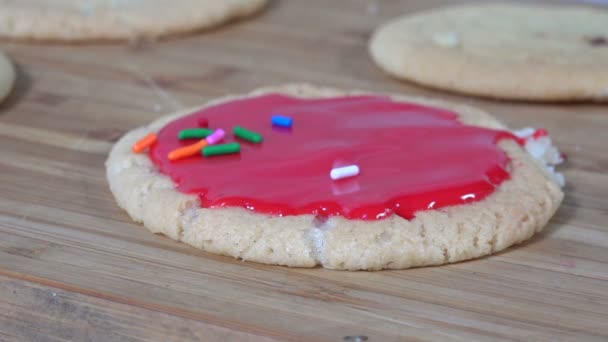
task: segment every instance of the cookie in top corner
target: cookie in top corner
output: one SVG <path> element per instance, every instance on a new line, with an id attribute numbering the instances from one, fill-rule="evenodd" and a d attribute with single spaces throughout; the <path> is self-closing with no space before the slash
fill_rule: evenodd
<path id="1" fill-rule="evenodd" d="M 472 95 L 503 99 L 539 101 L 608 100 L 608 10 L 585 7 L 513 4 L 476 4 L 442 8 L 408 15 L 397 18 L 379 27 L 370 41 L 369 48 L 372 57 L 378 66 L 392 76 L 434 88 Z"/>

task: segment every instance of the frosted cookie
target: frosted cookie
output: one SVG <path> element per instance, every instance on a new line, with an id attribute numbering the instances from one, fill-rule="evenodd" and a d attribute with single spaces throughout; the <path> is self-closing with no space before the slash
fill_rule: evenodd
<path id="1" fill-rule="evenodd" d="M 576 7 L 560 7 L 556 6 L 538 7 L 514 4 L 475 4 L 469 6 L 451 7 L 401 17 L 378 28 L 370 42 L 370 52 L 375 62 L 384 70 L 393 76 L 436 88 L 467 94 L 507 99 L 564 101 L 571 100 L 608 100 L 608 11 Z"/>
<path id="2" fill-rule="evenodd" d="M 13 64 L 7 56 L 0 52 L 0 102 L 2 102 L 10 93 L 14 85 L 15 80 L 16 76 L 15 70 Z"/>
<path id="3" fill-rule="evenodd" d="M 512 133 L 491 116 L 475 108 L 436 100 L 395 95 L 372 94 L 301 85 L 259 89 L 250 94 L 220 98 L 202 106 L 163 117 L 145 126 L 130 131 L 115 144 L 106 162 L 107 179 L 117 202 L 133 219 L 152 231 L 209 252 L 262 263 L 302 267 L 322 266 L 330 269 L 359 270 L 401 269 L 410 267 L 451 263 L 491 254 L 523 241 L 542 229 L 558 207 L 563 196 L 559 183 L 564 181 L 551 167 L 562 159 L 543 130 L 526 129 Z"/>
<path id="4" fill-rule="evenodd" d="M 175 0 L 171 1 L 159 0 L 47 0 L 0 0 L 0 37 L 33 40 L 72 41 L 101 40 L 121 40 L 145 37 L 152 38 L 190 32 L 216 26 L 230 20 L 250 15 L 263 7 L 268 0 Z"/>

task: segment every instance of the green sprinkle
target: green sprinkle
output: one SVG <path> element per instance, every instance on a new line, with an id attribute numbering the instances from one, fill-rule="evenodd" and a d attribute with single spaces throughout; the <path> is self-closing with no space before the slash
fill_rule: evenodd
<path id="1" fill-rule="evenodd" d="M 221 155 L 231 154 L 240 152 L 240 143 L 229 143 L 225 144 L 212 145 L 207 146 L 202 149 L 202 154 L 206 157 Z"/>
<path id="2" fill-rule="evenodd" d="M 214 132 L 214 130 L 205 128 L 193 128 L 189 129 L 185 129 L 180 131 L 178 136 L 179 140 L 198 138 L 199 139 L 205 138 L 210 135 Z"/>
<path id="3" fill-rule="evenodd" d="M 239 126 L 235 126 L 233 131 L 235 135 L 236 136 L 242 139 L 253 142 L 254 143 L 258 143 L 262 142 L 263 138 L 261 134 L 246 129 Z"/>

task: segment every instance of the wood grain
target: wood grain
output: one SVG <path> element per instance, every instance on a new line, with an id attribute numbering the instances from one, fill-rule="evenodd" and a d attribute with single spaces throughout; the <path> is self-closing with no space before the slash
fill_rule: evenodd
<path id="1" fill-rule="evenodd" d="M 78 46 L 4 43 L 3 47 L 18 63 L 20 75 L 16 91 L 0 113 L 0 341 L 111 340 L 203 341 L 228 340 L 345 341 L 364 335 L 370 341 L 435 340 L 547 340 L 608 340 L 608 214 L 608 107 L 600 104 L 538 104 L 491 101 L 432 91 L 388 78 L 374 66 L 367 55 L 366 42 L 374 26 L 400 13 L 443 5 L 446 1 L 349 1 L 275 1 L 262 16 L 204 34 L 153 43 Z M 331 86 L 424 95 L 468 103 L 485 109 L 513 127 L 536 126 L 548 128 L 557 144 L 570 157 L 564 169 L 568 184 L 564 204 L 544 232 L 526 244 L 480 260 L 440 267 L 376 272 L 338 272 L 319 269 L 293 269 L 247 263 L 198 251 L 160 236 L 150 234 L 116 206 L 106 184 L 103 163 L 113 142 L 124 132 L 171 111 L 226 94 L 244 92 L 257 87 L 301 80 Z"/>
<path id="2" fill-rule="evenodd" d="M 168 336 L 173 340 L 214 340 L 277 341 L 273 339 L 258 336 L 254 338 L 248 335 L 195 320 L 182 318 L 152 310 L 147 310 L 94 297 L 49 287 L 38 284 L 0 276 L 0 316 L 4 323 L 4 332 L 0 334 L 1 339 L 44 341 L 58 340 L 63 341 L 102 341 L 115 340 L 126 341 L 167 340 Z"/>

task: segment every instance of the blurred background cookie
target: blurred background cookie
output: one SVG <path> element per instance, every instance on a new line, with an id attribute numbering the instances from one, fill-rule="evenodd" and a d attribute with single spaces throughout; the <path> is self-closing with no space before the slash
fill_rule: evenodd
<path id="1" fill-rule="evenodd" d="M 0 0 L 0 37 L 33 40 L 74 41 L 97 40 L 120 40 L 138 38 L 155 38 L 175 34 L 186 33 L 219 25 L 227 21 L 249 15 L 262 8 L 267 0 L 176 0 L 172 1 L 154 0 L 36 0 L 21 1 Z"/>
<path id="2" fill-rule="evenodd" d="M 380 27 L 374 34 L 369 46 L 372 57 L 381 68 L 393 76 L 436 88 L 467 94 L 506 99 L 563 101 L 572 100 L 608 100 L 608 11 L 587 8 L 506 4 L 477 5 L 443 8 L 399 18 Z"/>

